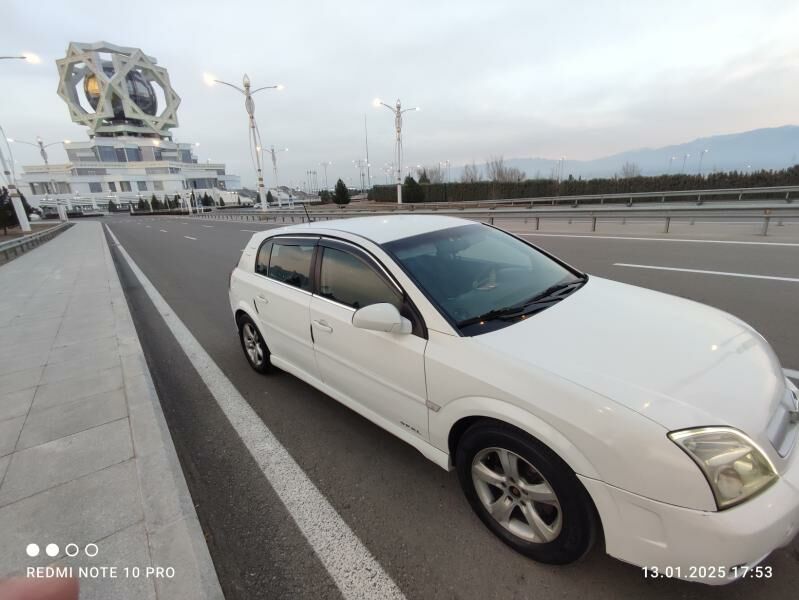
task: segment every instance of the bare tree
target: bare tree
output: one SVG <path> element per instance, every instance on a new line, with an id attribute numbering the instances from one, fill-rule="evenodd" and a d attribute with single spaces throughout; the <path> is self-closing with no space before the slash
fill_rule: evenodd
<path id="1" fill-rule="evenodd" d="M 524 180 L 526 176 L 524 172 L 517 168 L 513 167 L 509 167 L 504 164 L 504 158 L 501 156 L 493 156 L 486 161 L 486 170 L 489 180 L 499 182 L 519 182 Z"/>
<path id="2" fill-rule="evenodd" d="M 621 170 L 621 174 L 622 178 L 628 178 L 637 177 L 641 175 L 641 171 L 640 167 L 636 163 L 628 162 L 623 163 Z"/>
<path id="3" fill-rule="evenodd" d="M 417 174 L 421 180 L 422 173 L 424 173 L 428 179 L 429 183 L 433 184 L 442 183 L 444 179 L 443 173 L 441 167 L 437 165 L 435 166 L 427 166 L 417 169 Z"/>
<path id="4" fill-rule="evenodd" d="M 481 170 L 474 162 L 470 165 L 468 164 L 464 166 L 463 171 L 460 178 L 460 181 L 466 183 L 473 183 L 482 180 Z"/>

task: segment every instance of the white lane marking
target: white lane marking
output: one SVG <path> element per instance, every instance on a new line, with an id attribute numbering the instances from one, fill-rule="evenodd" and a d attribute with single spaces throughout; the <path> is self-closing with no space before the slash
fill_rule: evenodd
<path id="1" fill-rule="evenodd" d="M 111 230 L 106 226 L 110 236 L 201 378 L 248 449 L 291 516 L 329 573 L 344 597 L 348 599 L 389 599 L 404 600 L 404 594 L 287 451 L 200 344 L 121 245 Z"/>
<path id="2" fill-rule="evenodd" d="M 255 230 L 251 230 L 243 229 L 239 231 L 246 232 L 251 232 L 255 233 L 260 231 Z"/>
<path id="3" fill-rule="evenodd" d="M 149 225 L 144 226 L 147 228 L 151 228 L 151 226 Z"/>
<path id="4" fill-rule="evenodd" d="M 187 223 L 185 222 L 183 222 L 180 224 L 187 225 Z"/>
<path id="5" fill-rule="evenodd" d="M 196 242 L 197 238 L 196 237 L 188 236 L 184 236 L 184 238 L 192 240 L 195 240 Z"/>
<path id="6" fill-rule="evenodd" d="M 783 371 L 789 378 L 798 380 L 799 382 L 799 370 L 787 369 L 783 369 Z"/>
<path id="7" fill-rule="evenodd" d="M 212 228 L 215 226 L 209 225 L 202 225 L 202 227 L 208 228 Z"/>
<path id="8" fill-rule="evenodd" d="M 724 272 L 718 271 L 658 266 L 621 263 L 614 263 L 613 266 L 670 271 L 684 272 L 702 274 L 717 275 L 734 277 L 760 279 L 789 282 L 799 283 L 799 278 L 772 276 L 731 272 Z"/>
<path id="9" fill-rule="evenodd" d="M 766 242 L 721 240 L 683 239 L 669 238 L 658 238 L 638 237 L 616 236 L 593 235 L 557 234 L 522 232 L 515 232 L 508 230 L 511 233 L 521 236 L 557 237 L 570 238 L 608 239 L 621 240 L 648 241 L 690 243 L 702 243 L 721 244 L 744 245 L 781 246 L 792 247 L 799 247 L 799 243 L 779 242 Z"/>
<path id="10" fill-rule="evenodd" d="M 165 232 L 166 234 L 167 230 L 163 229 L 160 229 L 160 232 Z"/>

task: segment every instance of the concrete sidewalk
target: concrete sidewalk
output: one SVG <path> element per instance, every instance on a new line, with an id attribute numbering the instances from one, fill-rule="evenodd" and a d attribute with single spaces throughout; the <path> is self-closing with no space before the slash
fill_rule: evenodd
<path id="1" fill-rule="evenodd" d="M 72 567 L 76 577 L 80 566 L 118 567 L 113 578 L 109 569 L 96 571 L 81 579 L 81 599 L 198 599 L 223 597 L 100 223 L 81 221 L 55 239 L 0 268 L 0 578 L 15 575 L 25 576 L 29 567 L 51 566 Z"/>

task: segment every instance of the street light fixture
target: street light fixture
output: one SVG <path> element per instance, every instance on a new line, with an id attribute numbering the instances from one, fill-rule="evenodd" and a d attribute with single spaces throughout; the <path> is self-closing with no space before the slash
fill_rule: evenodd
<path id="1" fill-rule="evenodd" d="M 398 204 L 402 203 L 402 116 L 405 112 L 421 110 L 417 107 L 402 109 L 401 102 L 398 98 L 394 107 L 393 107 L 377 98 L 372 102 L 375 107 L 383 106 L 389 109 L 394 114 L 395 122 L 396 139 L 395 143 L 397 190 L 397 200 Z"/>
<path id="2" fill-rule="evenodd" d="M 206 84 L 213 85 L 218 83 L 231 87 L 245 96 L 245 108 L 248 114 L 249 128 L 249 141 L 253 148 L 258 182 L 257 185 L 263 211 L 267 211 L 267 206 L 262 168 L 261 152 L 262 146 L 260 133 L 254 116 L 255 104 L 252 96 L 260 91 L 268 89 L 275 89 L 280 90 L 284 89 L 282 85 L 277 85 L 265 86 L 252 90 L 250 78 L 245 74 L 242 80 L 242 87 L 223 81 L 217 79 L 212 75 L 205 73 L 203 76 Z"/>
<path id="3" fill-rule="evenodd" d="M 39 56 L 33 53 L 24 53 L 23 55 L 17 56 L 0 56 L 0 60 L 5 59 L 20 59 L 25 61 L 31 64 L 38 64 L 42 61 Z"/>
<path id="4" fill-rule="evenodd" d="M 7 142 L 14 143 L 24 144 L 39 148 L 41 156 L 45 164 L 49 166 L 49 162 L 48 155 L 45 148 L 60 144 L 67 145 L 72 142 L 69 140 L 63 140 L 46 144 L 43 142 L 42 138 L 37 136 L 36 142 L 32 142 L 10 138 L 7 138 Z"/>

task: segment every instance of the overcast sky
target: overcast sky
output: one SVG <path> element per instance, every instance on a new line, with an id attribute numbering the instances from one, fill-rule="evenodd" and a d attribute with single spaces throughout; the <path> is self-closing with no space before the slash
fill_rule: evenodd
<path id="1" fill-rule="evenodd" d="M 0 122 L 10 137 L 86 140 L 85 130 L 71 122 L 65 104 L 57 95 L 56 59 L 63 57 L 69 41 L 104 41 L 140 48 L 169 70 L 173 86 L 182 99 L 176 140 L 200 142 L 199 158 L 227 162 L 229 172 L 241 174 L 243 184 L 253 186 L 254 175 L 247 149 L 247 124 L 241 96 L 225 86 L 207 87 L 203 82 L 204 71 L 238 84 L 246 71 L 256 86 L 283 83 L 285 91 L 263 91 L 256 96 L 256 115 L 265 143 L 291 149 L 279 157 L 280 183 L 300 183 L 308 169 L 317 169 L 322 184 L 322 161 L 334 161 L 328 176 L 357 181 L 358 173 L 352 161 L 364 156 L 364 120 L 367 116 L 372 177 L 383 182 L 382 166 L 392 158 L 393 121 L 388 109 L 372 107 L 375 96 L 423 109 L 407 116 L 403 130 L 406 164 L 483 162 L 488 156 L 593 158 L 633 148 L 662 146 L 702 136 L 799 123 L 799 4 L 795 1 L 587 1 L 557 2 L 480 0 L 387 2 L 382 0 L 319 2 L 138 0 L 108 3 L 73 0 L 1 0 L 0 55 L 31 51 L 42 57 L 41 65 L 0 60 Z M 22 165 L 39 162 L 37 150 L 19 145 L 15 156 Z M 62 149 L 52 148 L 52 163 L 66 160 Z"/>

